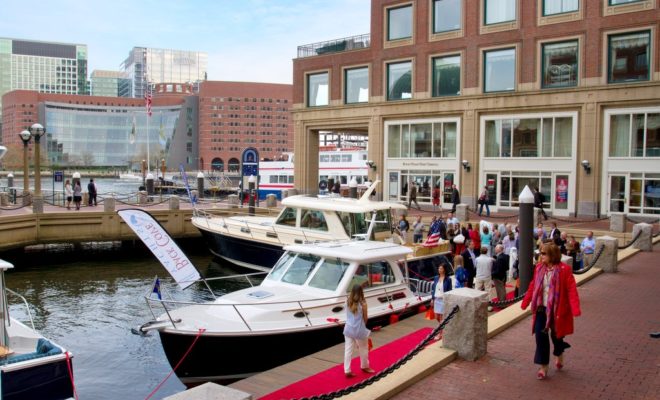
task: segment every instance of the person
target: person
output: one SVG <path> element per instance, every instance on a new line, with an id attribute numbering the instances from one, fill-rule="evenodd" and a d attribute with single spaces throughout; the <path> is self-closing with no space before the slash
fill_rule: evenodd
<path id="1" fill-rule="evenodd" d="M 538 208 L 543 216 L 545 221 L 546 219 L 547 221 L 548 217 L 543 208 L 543 203 L 545 202 L 545 198 L 544 194 L 540 192 L 538 187 L 536 187 L 535 186 L 533 195 L 534 197 L 534 206 Z"/>
<path id="2" fill-rule="evenodd" d="M 480 233 L 478 229 L 473 229 L 472 223 L 468 223 L 468 228 L 469 238 L 473 241 L 475 250 L 476 249 L 480 249 L 481 248 L 481 244 Z"/>
<path id="3" fill-rule="evenodd" d="M 409 210 L 411 208 L 412 202 L 414 202 L 418 210 L 422 210 L 418 203 L 416 199 L 417 195 L 417 186 L 415 182 L 411 182 L 410 189 L 408 205 Z"/>
<path id="4" fill-rule="evenodd" d="M 480 240 L 482 248 L 486 248 L 487 250 L 487 255 L 490 256 L 491 252 L 492 232 L 491 234 L 487 225 L 483 225 L 482 231 L 480 234 Z"/>
<path id="5" fill-rule="evenodd" d="M 73 193 L 73 200 L 76 207 L 76 210 L 80 210 L 81 203 L 82 199 L 82 189 L 79 181 L 76 181 L 74 186 Z"/>
<path id="6" fill-rule="evenodd" d="M 533 277 L 521 305 L 523 310 L 530 306 L 533 316 L 533 334 L 535 335 L 536 347 L 534 363 L 541 366 L 536 375 L 538 379 L 546 379 L 548 372 L 548 367 L 550 360 L 550 338 L 553 344 L 556 370 L 562 369 L 564 365 L 564 351 L 571 346 L 564 341 L 565 336 L 574 333 L 573 318 L 581 315 L 580 303 L 575 280 L 570 267 L 561 262 L 561 255 L 558 247 L 552 243 L 547 243 L 542 246 L 540 262 L 536 265 Z"/>
<path id="7" fill-rule="evenodd" d="M 455 288 L 461 288 L 466 287 L 467 283 L 467 278 L 468 274 L 464 266 L 464 258 L 460 255 L 456 255 L 454 258 L 454 272 L 456 283 Z"/>
<path id="8" fill-rule="evenodd" d="M 502 244 L 504 248 L 504 254 L 510 255 L 511 253 L 511 248 L 513 248 L 515 244 L 515 236 L 513 232 L 514 231 L 509 230 L 505 235 L 502 240 Z"/>
<path id="9" fill-rule="evenodd" d="M 88 202 L 88 206 L 93 206 L 91 205 L 97 206 L 97 192 L 95 184 L 93 179 L 90 179 L 89 183 L 88 184 L 88 196 L 89 194 Z"/>
<path id="10" fill-rule="evenodd" d="M 487 216 L 488 218 L 490 216 L 489 201 L 489 193 L 488 188 L 489 187 L 485 186 L 478 200 L 479 206 L 478 215 L 481 216 L 482 214 L 483 208 L 485 205 Z"/>
<path id="11" fill-rule="evenodd" d="M 447 226 L 448 227 L 447 232 L 447 239 L 449 242 L 450 246 L 450 250 L 452 254 L 455 254 L 455 245 L 454 240 L 453 240 L 456 235 L 454 228 L 454 224 L 449 223 Z"/>
<path id="12" fill-rule="evenodd" d="M 405 215 L 401 214 L 400 219 L 397 227 L 400 235 L 404 243 L 408 242 L 407 241 L 407 233 L 409 229 L 409 224 L 407 220 Z"/>
<path id="13" fill-rule="evenodd" d="M 548 238 L 556 242 L 560 237 L 561 235 L 561 231 L 558 229 L 556 221 L 551 223 L 551 229 Z"/>
<path id="14" fill-rule="evenodd" d="M 591 263 L 593 259 L 595 246 L 595 241 L 593 238 L 593 232 L 589 231 L 586 236 L 583 240 L 580 245 L 580 250 L 582 254 L 582 259 L 583 267 L 588 267 Z"/>
<path id="15" fill-rule="evenodd" d="M 437 267 L 438 275 L 434 279 L 431 290 L 432 292 L 433 310 L 438 322 L 442 322 L 444 310 L 443 294 L 452 290 L 452 282 L 446 270 L 445 265 L 441 263 Z"/>
<path id="16" fill-rule="evenodd" d="M 495 257 L 492 269 L 491 276 L 496 290 L 498 301 L 504 301 L 506 298 L 506 291 L 505 287 L 509 265 L 509 256 L 504 253 L 504 248 L 501 244 L 495 245 Z"/>
<path id="17" fill-rule="evenodd" d="M 458 225 L 460 222 L 458 218 L 456 217 L 454 213 L 450 212 L 451 213 L 448 213 L 447 221 L 447 225 L 451 224 L 456 225 Z"/>
<path id="18" fill-rule="evenodd" d="M 539 222 L 534 230 L 534 238 L 538 241 L 545 242 L 547 238 L 547 234 L 543 227 L 543 223 Z"/>
<path id="19" fill-rule="evenodd" d="M 355 376 L 351 370 L 351 363 L 354 347 L 357 347 L 360 358 L 361 370 L 366 373 L 372 373 L 375 371 L 369 367 L 368 351 L 368 339 L 371 332 L 366 326 L 368 319 L 367 305 L 361 285 L 357 284 L 352 287 L 346 303 L 347 315 L 346 322 L 343 332 L 345 339 L 344 370 L 346 378 Z"/>
<path id="20" fill-rule="evenodd" d="M 432 199 L 433 211 L 435 211 L 439 208 L 440 202 L 440 190 L 439 185 L 435 185 L 432 192 Z"/>
<path id="21" fill-rule="evenodd" d="M 71 185 L 70 180 L 67 179 L 65 182 L 65 194 L 67 203 L 66 208 L 67 206 L 67 210 L 70 210 L 71 203 L 73 198 L 73 190 Z"/>
<path id="22" fill-rule="evenodd" d="M 418 215 L 414 224 L 413 225 L 413 243 L 421 243 L 423 239 L 423 234 L 424 224 L 422 221 L 422 216 Z"/>
<path id="23" fill-rule="evenodd" d="M 332 193 L 336 194 L 340 194 L 341 190 L 341 185 L 339 181 L 335 181 L 335 182 L 332 188 Z"/>
<path id="24" fill-rule="evenodd" d="M 554 240 L 555 245 L 557 245 L 560 249 L 561 254 L 563 255 L 567 255 L 567 251 L 566 247 L 567 241 L 567 233 L 565 232 L 561 232 L 559 237 L 555 239 Z"/>
<path id="25" fill-rule="evenodd" d="M 452 190 L 451 197 L 452 207 L 451 211 L 452 213 L 456 212 L 457 205 L 460 203 L 460 194 L 455 184 L 452 185 Z"/>
<path id="26" fill-rule="evenodd" d="M 476 256 L 474 251 L 475 245 L 474 241 L 468 240 L 466 244 L 467 248 L 461 253 L 462 258 L 464 262 L 464 267 L 467 273 L 467 288 L 474 288 L 474 280 L 476 273 Z"/>
<path id="27" fill-rule="evenodd" d="M 578 254 L 580 249 L 580 244 L 578 243 L 573 235 L 569 235 L 566 244 L 566 254 L 572 258 L 574 271 L 580 269 L 578 258 Z"/>
<path id="28" fill-rule="evenodd" d="M 476 268 L 475 285 L 475 289 L 484 291 L 489 292 L 492 286 L 492 272 L 493 258 L 488 256 L 488 250 L 486 247 L 482 247 L 480 251 L 481 255 L 477 257 L 475 266 Z"/>

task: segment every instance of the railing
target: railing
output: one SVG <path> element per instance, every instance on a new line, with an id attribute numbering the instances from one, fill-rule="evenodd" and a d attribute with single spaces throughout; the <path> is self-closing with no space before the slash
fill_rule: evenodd
<path id="1" fill-rule="evenodd" d="M 35 330 L 35 328 L 33 320 L 31 313 L 29 304 L 25 298 L 21 295 L 11 289 L 5 288 L 7 293 L 11 294 L 20 298 L 25 306 L 26 310 L 32 329 L 33 330 Z"/>
<path id="2" fill-rule="evenodd" d="M 297 58 L 301 58 L 327 54 L 347 51 L 367 48 L 370 47 L 370 33 L 361 35 L 349 37 L 328 41 L 298 46 Z"/>

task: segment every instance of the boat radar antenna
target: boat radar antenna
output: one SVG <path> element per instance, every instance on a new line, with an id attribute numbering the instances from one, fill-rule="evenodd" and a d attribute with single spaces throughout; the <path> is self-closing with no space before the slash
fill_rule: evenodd
<path id="1" fill-rule="evenodd" d="M 375 180 L 363 194 L 360 198 L 359 201 L 361 202 L 370 201 L 370 197 L 372 193 L 373 193 L 376 187 L 380 182 L 379 175 L 378 177 L 377 175 Z"/>

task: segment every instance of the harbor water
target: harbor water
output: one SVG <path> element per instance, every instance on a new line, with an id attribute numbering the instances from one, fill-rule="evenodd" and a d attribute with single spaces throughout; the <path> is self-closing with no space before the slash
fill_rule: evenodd
<path id="1" fill-rule="evenodd" d="M 177 299 L 193 300 L 211 298 L 201 285 L 194 285 L 182 292 L 148 250 L 141 245 L 129 246 L 98 244 L 87 248 L 53 248 L 32 253 L 14 252 L 0 255 L 4 259 L 14 264 L 15 269 L 5 274 L 7 287 L 24 296 L 30 304 L 36 329 L 52 340 L 64 346 L 74 354 L 75 385 L 80 399 L 145 399 L 172 370 L 162 350 L 159 336 L 154 332 L 142 337 L 130 331 L 153 318 L 143 298 L 150 292 L 155 276 L 160 277 L 163 290 L 177 295 Z M 184 250 L 203 276 L 210 277 L 249 272 L 218 263 L 198 239 L 184 245 Z M 182 391 L 186 388 L 173 374 L 152 398 L 159 399 Z M 27 313 L 16 297 L 10 296 L 11 316 L 29 324 Z M 244 287 L 237 282 L 212 285 L 214 292 L 219 293 Z"/>

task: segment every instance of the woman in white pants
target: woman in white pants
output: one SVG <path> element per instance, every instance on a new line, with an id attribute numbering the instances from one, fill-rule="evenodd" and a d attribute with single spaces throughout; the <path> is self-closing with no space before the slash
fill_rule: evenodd
<path id="1" fill-rule="evenodd" d="M 351 370 L 351 362 L 354 346 L 357 346 L 358 351 L 360 358 L 361 368 L 364 373 L 372 373 L 375 371 L 369 367 L 368 351 L 368 337 L 371 332 L 366 327 L 366 323 L 368 319 L 367 306 L 362 287 L 361 285 L 355 284 L 352 288 L 347 301 L 347 318 L 343 333 L 345 337 L 345 345 L 344 366 L 345 376 L 348 378 L 355 376 Z"/>

